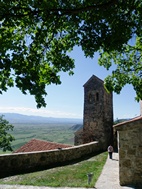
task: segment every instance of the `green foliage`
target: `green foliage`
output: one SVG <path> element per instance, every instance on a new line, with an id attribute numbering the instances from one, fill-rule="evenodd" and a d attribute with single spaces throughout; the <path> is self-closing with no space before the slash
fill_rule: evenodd
<path id="1" fill-rule="evenodd" d="M 77 164 L 73 164 L 46 170 L 44 171 L 36 172 L 28 174 L 19 175 L 4 179 L 0 179 L 0 183 L 3 184 L 14 184 L 40 186 L 62 187 L 91 187 L 93 188 L 100 175 L 107 158 L 107 152 L 100 154 L 86 160 L 78 162 Z M 87 173 L 93 173 L 93 177 L 91 182 L 89 186 L 88 182 Z"/>
<path id="2" fill-rule="evenodd" d="M 81 46 L 85 56 L 93 58 L 95 53 L 100 49 L 101 55 L 101 64 L 108 68 L 112 62 L 120 66 L 112 74 L 111 78 L 106 79 L 106 86 L 110 92 L 112 90 L 119 92 L 126 83 L 131 83 L 134 87 L 137 93 L 137 99 L 142 98 L 142 94 L 139 89 L 141 85 L 141 72 L 140 75 L 138 69 L 141 69 L 141 44 L 142 22 L 142 4 L 140 0 L 115 1 L 113 0 L 70 0 L 58 1 L 54 0 L 50 1 L 45 0 L 39 1 L 35 0 L 17 1 L 18 0 L 12 1 L 5 0 L 0 2 L 0 87 L 0 93 L 15 85 L 25 94 L 29 91 L 31 95 L 34 95 L 37 103 L 37 107 L 46 106 L 44 98 L 47 93 L 45 89 L 46 85 L 50 85 L 52 83 L 57 84 L 61 84 L 59 73 L 63 71 L 73 75 L 74 61 L 68 55 L 75 45 Z M 138 41 L 134 46 L 129 46 L 128 43 L 133 36 Z M 130 70 L 129 77 L 123 71 Z M 111 88 L 107 87 L 111 84 Z"/>
<path id="3" fill-rule="evenodd" d="M 11 143 L 14 139 L 14 138 L 10 133 L 9 135 L 9 131 L 13 130 L 13 125 L 9 124 L 9 122 L 7 120 L 3 119 L 3 116 L 0 116 L 0 148 L 4 150 L 2 151 L 8 151 L 6 150 L 12 151 Z"/>
<path id="4" fill-rule="evenodd" d="M 108 91 L 114 91 L 119 94 L 124 85 L 128 84 L 132 84 L 136 92 L 136 100 L 138 101 L 142 99 L 142 37 L 138 37 L 137 36 L 135 45 L 133 46 L 129 44 L 125 45 L 123 45 L 123 49 L 122 52 L 120 52 L 116 50 L 114 50 L 108 53 L 109 52 L 105 52 L 101 53 L 101 56 L 99 60 L 100 65 L 102 65 L 108 69 L 111 67 L 112 63 L 115 63 L 116 67 L 116 70 L 111 73 L 113 74 L 105 78 L 105 85 Z"/>
<path id="5" fill-rule="evenodd" d="M 115 125 L 125 121 L 128 121 L 130 119 L 119 119 L 117 118 L 114 122 L 113 124 Z"/>

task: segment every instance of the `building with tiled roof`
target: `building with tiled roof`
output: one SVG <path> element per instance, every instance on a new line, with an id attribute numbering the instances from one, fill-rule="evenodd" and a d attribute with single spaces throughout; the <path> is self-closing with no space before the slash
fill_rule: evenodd
<path id="1" fill-rule="evenodd" d="M 30 152 L 39 151 L 46 151 L 55 149 L 59 149 L 73 147 L 70 145 L 64 144 L 52 142 L 47 141 L 43 140 L 35 139 L 30 140 L 29 142 L 22 146 L 18 149 L 13 152 L 14 153 Z"/>
<path id="2" fill-rule="evenodd" d="M 120 184 L 123 185 L 133 185 L 139 188 L 139 186 L 142 186 L 142 115 L 139 116 L 134 118 L 130 120 L 114 125 L 114 128 L 117 133 L 118 146 L 119 156 L 119 172 Z"/>

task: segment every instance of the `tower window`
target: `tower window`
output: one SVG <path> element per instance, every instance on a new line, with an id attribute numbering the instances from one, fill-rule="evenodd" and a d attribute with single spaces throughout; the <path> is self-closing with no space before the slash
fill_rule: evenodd
<path id="1" fill-rule="evenodd" d="M 99 101 L 99 93 L 97 91 L 96 96 L 96 101 Z"/>
<path id="2" fill-rule="evenodd" d="M 92 96 L 93 95 L 89 94 L 89 102 L 92 102 Z"/>
<path id="3" fill-rule="evenodd" d="M 89 93 L 88 100 L 89 103 L 93 102 L 92 101 L 92 97 L 91 93 Z"/>

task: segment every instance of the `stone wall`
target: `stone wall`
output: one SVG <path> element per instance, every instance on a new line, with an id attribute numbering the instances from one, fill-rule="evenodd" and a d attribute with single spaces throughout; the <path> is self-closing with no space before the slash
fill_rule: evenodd
<path id="1" fill-rule="evenodd" d="M 79 145 L 83 144 L 83 129 L 81 129 L 77 131 L 74 133 L 74 143 L 75 145 Z"/>
<path id="2" fill-rule="evenodd" d="M 116 126 L 115 127 L 118 132 L 118 139 L 119 147 L 118 145 L 119 151 L 119 170 L 120 184 L 123 185 L 135 185 L 142 186 L 142 117 L 139 118 L 122 124 L 119 124 Z"/>
<path id="3" fill-rule="evenodd" d="M 21 173 L 31 172 L 39 170 L 42 170 L 61 165 L 63 165 L 66 163 L 68 163 L 92 154 L 92 155 L 100 151 L 100 147 L 98 142 L 93 142 L 86 144 L 63 149 L 40 152 L 20 153 L 14 154 L 0 155 L 0 178 L 4 177 Z"/>

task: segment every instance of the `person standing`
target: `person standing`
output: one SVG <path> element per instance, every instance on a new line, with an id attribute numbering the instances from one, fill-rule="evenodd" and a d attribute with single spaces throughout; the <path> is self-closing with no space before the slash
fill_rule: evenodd
<path id="1" fill-rule="evenodd" d="M 113 149 L 112 145 L 108 146 L 108 148 L 109 158 L 112 159 Z"/>

